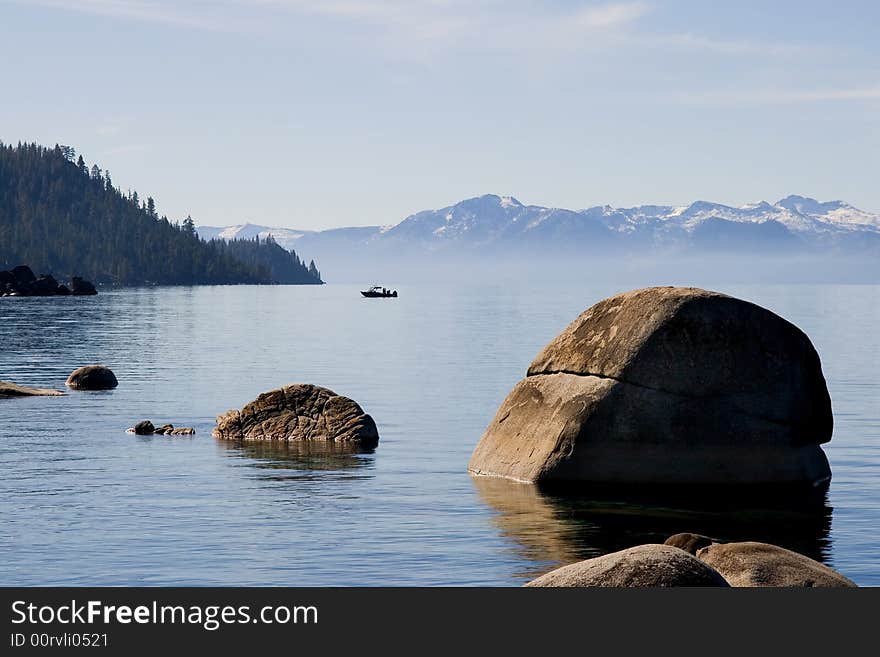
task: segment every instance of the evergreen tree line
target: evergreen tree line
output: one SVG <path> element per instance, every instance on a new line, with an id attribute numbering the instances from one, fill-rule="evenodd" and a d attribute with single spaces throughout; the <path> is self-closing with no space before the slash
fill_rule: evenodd
<path id="1" fill-rule="evenodd" d="M 136 192 L 124 193 L 113 185 L 109 171 L 101 171 L 96 164 L 89 168 L 70 146 L 56 145 L 53 149 L 33 144 L 6 145 L 0 142 L 0 270 L 27 263 L 37 273 L 50 273 L 63 280 L 78 275 L 100 284 L 119 285 L 176 285 L 258 283 L 319 284 L 322 280 L 313 260 L 307 267 L 294 252 L 288 252 L 269 237 L 264 240 L 200 240 L 191 217 L 178 224 L 158 215 L 153 198 L 141 200 Z"/>

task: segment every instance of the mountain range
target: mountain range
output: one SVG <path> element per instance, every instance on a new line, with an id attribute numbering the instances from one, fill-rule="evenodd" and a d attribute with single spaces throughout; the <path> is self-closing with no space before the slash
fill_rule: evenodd
<path id="1" fill-rule="evenodd" d="M 419 262 L 429 257 L 441 262 L 445 257 L 502 256 L 541 258 L 619 256 L 745 255 L 762 256 L 799 255 L 880 257 L 880 214 L 868 213 L 842 201 L 821 202 L 809 197 L 792 195 L 773 203 L 761 202 L 736 207 L 700 200 L 685 206 L 647 205 L 621 209 L 606 205 L 577 210 L 523 204 L 514 197 L 488 194 L 439 209 L 415 213 L 393 225 L 340 228 L 316 231 L 269 227 L 247 223 L 239 226 L 197 228 L 201 237 L 229 239 L 271 235 L 279 244 L 320 260 L 329 268 L 380 259 Z"/>

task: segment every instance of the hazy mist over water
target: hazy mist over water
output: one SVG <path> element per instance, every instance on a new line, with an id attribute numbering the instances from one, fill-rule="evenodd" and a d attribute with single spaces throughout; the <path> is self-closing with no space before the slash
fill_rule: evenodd
<path id="1" fill-rule="evenodd" d="M 394 253 L 352 251 L 334 254 L 324 253 L 317 256 L 324 280 L 331 283 L 362 284 L 378 281 L 391 287 L 408 282 L 420 285 L 486 283 L 495 283 L 516 286 L 531 282 L 539 290 L 561 286 L 582 285 L 586 280 L 617 290 L 667 284 L 715 286 L 749 284 L 880 284 L 880 258 L 856 254 L 847 257 L 810 254 L 751 257 L 747 255 L 721 252 L 701 254 L 668 254 L 664 256 L 633 255 L 585 251 L 581 254 L 569 252 L 509 255 L 484 255 L 444 253 L 424 253 L 406 256 Z"/>
<path id="2" fill-rule="evenodd" d="M 500 267 L 429 269 L 399 279 L 386 278 L 378 262 L 374 280 L 322 286 L 155 288 L 110 290 L 92 298 L 0 298 L 0 380 L 59 388 L 73 368 L 96 361 L 109 365 L 120 379 L 117 390 L 94 393 L 71 392 L 65 397 L 0 400 L 0 492 L 4 517 L 0 530 L 0 582 L 5 584 L 210 585 L 517 585 L 556 565 L 693 530 L 728 540 L 767 540 L 821 559 L 862 585 L 880 585 L 876 527 L 880 527 L 880 334 L 880 285 L 755 283 L 756 272 L 741 263 L 741 283 L 712 282 L 709 257 L 704 275 L 671 269 L 662 277 L 606 262 L 558 275 L 552 266 L 523 261 L 529 276 Z M 821 356 L 836 415 L 833 441 L 825 446 L 834 475 L 826 499 L 808 507 L 736 500 L 659 503 L 561 497 L 511 482 L 471 478 L 465 470 L 470 454 L 497 408 L 539 349 L 585 308 L 611 294 L 650 283 L 695 284 L 753 301 L 791 320 L 809 335 Z M 375 453 L 357 454 L 315 446 L 286 448 L 221 443 L 209 436 L 216 414 L 245 404 L 264 391 L 292 382 L 318 383 L 356 400 L 375 418 L 382 439 Z M 124 429 L 146 418 L 198 429 L 193 437 L 132 436 Z M 373 282 L 400 290 L 398 299 L 362 299 L 357 290 Z"/>

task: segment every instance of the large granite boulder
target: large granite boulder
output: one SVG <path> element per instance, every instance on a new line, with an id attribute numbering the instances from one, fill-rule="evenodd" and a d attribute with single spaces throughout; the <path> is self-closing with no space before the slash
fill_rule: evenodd
<path id="1" fill-rule="evenodd" d="M 730 586 L 719 573 L 692 555 L 678 548 L 664 545 L 647 544 L 634 547 L 561 567 L 527 583 L 528 587 L 727 587 Z"/>
<path id="2" fill-rule="evenodd" d="M 830 468 L 820 444 L 830 440 L 832 431 L 831 404 L 818 356 L 807 336 L 791 323 L 755 304 L 696 288 L 659 287 L 623 293 L 600 302 L 588 309 L 541 351 L 499 409 L 474 452 L 469 465 L 470 472 L 532 482 L 571 481 L 604 484 L 821 484 L 830 480 Z"/>
<path id="3" fill-rule="evenodd" d="M 88 365 L 77 369 L 71 373 L 66 382 L 67 386 L 73 389 L 82 390 L 104 390 L 116 388 L 118 385 L 118 380 L 112 371 L 104 365 Z"/>
<path id="4" fill-rule="evenodd" d="M 263 394 L 240 410 L 232 410 L 218 417 L 213 434 L 217 438 L 229 440 L 331 441 L 358 445 L 365 448 L 373 448 L 378 444 L 379 436 L 374 420 L 354 401 L 325 388 L 308 384 L 293 384 Z"/>
<path id="5" fill-rule="evenodd" d="M 801 554 L 773 545 L 756 542 L 740 542 L 736 543 L 714 543 L 697 551 L 696 557 L 715 569 L 734 587 L 856 587 L 855 583 L 836 571 Z"/>
<path id="6" fill-rule="evenodd" d="M 63 396 L 64 392 L 52 389 L 34 388 L 15 384 L 10 382 L 0 381 L 0 398 L 28 396 Z"/>

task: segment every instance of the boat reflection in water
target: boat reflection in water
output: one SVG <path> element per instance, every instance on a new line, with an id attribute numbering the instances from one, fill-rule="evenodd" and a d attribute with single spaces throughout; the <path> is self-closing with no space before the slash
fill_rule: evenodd
<path id="1" fill-rule="evenodd" d="M 629 489 L 623 494 L 620 490 L 594 489 L 590 491 L 550 490 L 501 478 L 476 476 L 471 479 L 481 499 L 499 513 L 494 521 L 503 535 L 515 541 L 517 553 L 532 564 L 516 576 L 528 580 L 564 564 L 594 557 L 645 543 L 660 543 L 673 534 L 687 532 L 703 534 L 725 542 L 750 540 L 771 543 L 796 551 L 824 563 L 829 559 L 832 509 L 827 502 L 827 489 L 809 492 L 755 491 L 744 498 L 742 490 L 718 489 L 693 491 Z"/>

